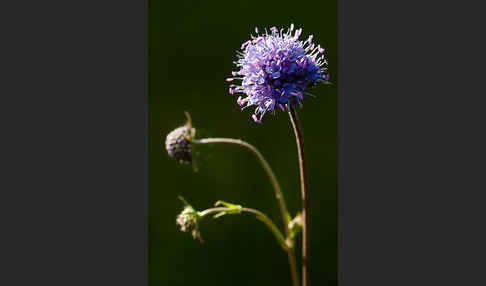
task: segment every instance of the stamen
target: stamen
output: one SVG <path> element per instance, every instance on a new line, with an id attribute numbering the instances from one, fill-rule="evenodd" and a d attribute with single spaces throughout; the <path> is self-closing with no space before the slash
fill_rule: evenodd
<path id="1" fill-rule="evenodd" d="M 310 45 L 312 45 L 312 43 L 313 35 L 309 35 L 309 36 L 308 40 L 307 40 Z"/>
<path id="2" fill-rule="evenodd" d="M 248 97 L 246 98 L 242 98 L 242 96 L 239 96 L 237 100 L 237 103 L 241 106 L 242 106 L 247 103 L 249 99 Z"/>
<path id="3" fill-rule="evenodd" d="M 241 47 L 241 49 L 244 49 L 250 42 L 251 41 L 247 41 L 243 43 Z"/>
<path id="4" fill-rule="evenodd" d="M 298 29 L 295 31 L 295 33 L 294 40 L 298 39 L 300 36 L 302 32 L 302 28 Z"/>
<path id="5" fill-rule="evenodd" d="M 262 123 L 261 120 L 260 118 L 259 120 L 255 114 L 253 114 L 252 117 L 255 122 L 261 124 Z"/>

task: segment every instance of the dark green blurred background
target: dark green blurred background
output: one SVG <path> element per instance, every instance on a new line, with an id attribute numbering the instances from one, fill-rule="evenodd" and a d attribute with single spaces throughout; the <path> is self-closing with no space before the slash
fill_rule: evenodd
<path id="1" fill-rule="evenodd" d="M 287 27 L 293 22 L 297 28 L 303 27 L 303 38 L 313 33 L 315 42 L 326 48 L 332 82 L 337 84 L 337 1 L 204 1 L 186 0 L 172 1 L 150 0 L 148 11 L 149 138 L 149 285 L 214 285 L 291 285 L 286 254 L 263 224 L 249 215 L 227 216 L 214 221 L 206 220 L 202 227 L 203 245 L 186 233 L 179 232 L 174 220 L 184 205 L 176 197 L 182 195 L 199 210 L 211 207 L 216 200 L 223 200 L 258 209 L 266 213 L 281 227 L 281 220 L 271 184 L 254 156 L 247 151 L 235 146 L 218 145 L 199 147 L 199 172 L 195 174 L 190 166 L 178 164 L 167 155 L 164 148 L 165 135 L 185 122 L 184 111 L 189 111 L 199 135 L 207 136 L 241 138 L 257 146 L 271 164 L 283 188 L 289 209 L 293 216 L 300 208 L 299 178 L 295 140 L 287 114 L 280 111 L 274 116 L 268 112 L 260 126 L 251 119 L 252 110 L 240 111 L 235 96 L 228 95 L 228 84 L 225 80 L 235 68 L 233 62 L 242 43 L 248 40 L 255 27 Z M 337 285 L 337 89 L 335 85 L 316 87 L 310 92 L 318 96 L 305 101 L 304 108 L 298 111 L 304 131 L 309 173 L 311 241 L 311 285 Z M 297 250 L 300 258 L 300 246 Z"/>

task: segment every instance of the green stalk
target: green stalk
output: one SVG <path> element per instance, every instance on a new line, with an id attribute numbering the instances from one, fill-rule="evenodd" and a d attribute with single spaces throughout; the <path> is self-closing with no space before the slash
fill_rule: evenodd
<path id="1" fill-rule="evenodd" d="M 289 215 L 281 188 L 275 175 L 270 166 L 262 154 L 252 145 L 242 140 L 229 138 L 205 138 L 203 139 L 195 140 L 191 141 L 195 144 L 203 144 L 222 143 L 238 145 L 247 149 L 255 155 L 261 164 L 269 178 L 275 191 L 275 196 L 279 204 L 280 211 L 283 222 L 286 237 L 285 241 L 285 245 L 290 246 L 286 250 L 288 257 L 290 267 L 293 286 L 299 286 L 299 280 L 295 255 L 294 244 L 288 224 L 289 220 L 288 219 Z"/>
<path id="2" fill-rule="evenodd" d="M 291 247 L 287 244 L 286 240 L 278 228 L 270 218 L 263 213 L 257 210 L 249 208 L 243 207 L 236 212 L 234 208 L 220 207 L 213 208 L 207 209 L 198 213 L 201 218 L 213 214 L 219 215 L 218 214 L 229 212 L 227 213 L 237 213 L 244 212 L 254 214 L 256 218 L 263 222 L 270 230 L 274 235 L 284 250 L 287 251 Z"/>
<path id="3" fill-rule="evenodd" d="M 303 134 L 302 129 L 299 124 L 299 121 L 294 109 L 290 106 L 289 114 L 291 123 L 295 134 L 298 151 L 298 155 L 300 174 L 301 191 L 302 205 L 302 216 L 303 220 L 302 231 L 302 286 L 309 286 L 309 203 L 309 197 L 307 185 L 307 175 L 305 163 L 305 156 L 303 142 Z"/>

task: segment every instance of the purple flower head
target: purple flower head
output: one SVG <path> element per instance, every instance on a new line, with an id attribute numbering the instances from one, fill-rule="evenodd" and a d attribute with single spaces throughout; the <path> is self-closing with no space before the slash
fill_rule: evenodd
<path id="1" fill-rule="evenodd" d="M 313 35 L 304 41 L 298 39 L 302 32 L 302 28 L 294 31 L 294 25 L 292 24 L 286 32 L 275 27 L 270 28 L 270 33 L 266 32 L 258 35 L 258 28 L 255 29 L 257 36 L 246 42 L 241 47 L 243 51 L 238 53 L 238 59 L 235 63 L 240 70 L 232 73 L 233 77 L 227 79 L 227 81 L 242 80 L 241 85 L 229 84 L 229 94 L 242 93 L 247 97 L 238 97 L 237 102 L 243 109 L 250 106 L 257 106 L 252 117 L 256 123 L 260 123 L 264 114 L 268 111 L 273 111 L 277 106 L 283 110 L 288 110 L 290 106 L 300 105 L 309 94 L 305 92 L 307 88 L 321 82 L 328 82 L 329 76 L 326 72 L 327 61 L 324 56 L 324 49 L 319 45 L 312 43 Z"/>

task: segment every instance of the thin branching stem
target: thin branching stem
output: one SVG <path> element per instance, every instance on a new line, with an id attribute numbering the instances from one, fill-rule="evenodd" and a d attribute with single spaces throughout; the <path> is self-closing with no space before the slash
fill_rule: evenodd
<path id="1" fill-rule="evenodd" d="M 276 238 L 284 250 L 287 251 L 291 247 L 287 244 L 286 240 L 278 228 L 270 218 L 266 215 L 258 210 L 244 207 L 240 209 L 242 213 L 243 212 L 254 214 L 256 218 L 263 222 L 269 228 Z M 234 208 L 220 207 L 213 208 L 207 209 L 198 213 L 202 217 L 204 217 L 213 214 L 218 214 L 226 212 L 234 212 Z"/>
<path id="2" fill-rule="evenodd" d="M 293 284 L 293 286 L 299 286 L 299 280 L 295 255 L 294 244 L 288 224 L 289 222 L 289 215 L 281 188 L 273 171 L 263 155 L 259 152 L 257 148 L 246 142 L 238 139 L 228 138 L 205 138 L 203 139 L 193 140 L 193 144 L 203 144 L 222 143 L 238 145 L 247 149 L 255 155 L 261 164 L 269 178 L 273 186 L 275 192 L 275 196 L 278 201 L 286 237 L 285 241 L 286 241 L 285 245 L 291 246 L 287 250 L 290 267 Z"/>

